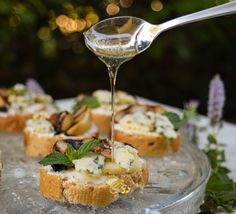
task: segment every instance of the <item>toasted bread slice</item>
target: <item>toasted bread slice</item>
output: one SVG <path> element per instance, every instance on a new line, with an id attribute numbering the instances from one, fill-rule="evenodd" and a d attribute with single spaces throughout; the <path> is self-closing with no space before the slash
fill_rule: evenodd
<path id="1" fill-rule="evenodd" d="M 99 132 L 105 134 L 109 135 L 110 134 L 111 126 L 111 115 L 107 114 L 100 114 L 94 111 L 92 111 L 92 120 L 98 128 Z"/>
<path id="2" fill-rule="evenodd" d="M 42 195 L 50 199 L 64 202 L 68 202 L 74 204 L 78 204 L 91 206 L 96 207 L 105 207 L 115 201 L 119 199 L 120 195 L 119 192 L 112 190 L 110 185 L 107 182 L 96 184 L 89 182 L 86 184 L 81 184 L 63 174 L 63 172 L 58 173 L 51 170 L 47 167 L 42 167 L 40 171 L 40 191 Z M 148 181 L 148 175 L 149 177 L 148 168 L 146 162 L 144 161 L 141 171 L 137 172 L 115 175 L 119 178 L 123 180 L 125 184 L 129 186 L 132 192 L 138 188 L 142 188 Z"/>
<path id="3" fill-rule="evenodd" d="M 138 150 L 140 155 L 143 156 L 161 156 L 166 155 L 173 152 L 177 152 L 179 150 L 181 143 L 180 136 L 173 140 L 174 139 L 169 139 L 163 136 L 153 135 L 135 134 L 122 131 L 118 130 L 115 130 L 115 140 L 117 141 L 124 142 L 128 143 L 132 145 Z"/>
<path id="4" fill-rule="evenodd" d="M 15 115 L 9 115 L 5 117 L 0 117 L 0 132 L 19 132 L 23 131 L 23 130 L 25 126 L 26 121 L 32 117 L 32 114 L 19 114 Z"/>
<path id="5" fill-rule="evenodd" d="M 181 143 L 180 135 L 174 128 L 169 119 L 162 115 L 166 110 L 161 106 L 137 105 L 133 105 L 128 108 L 121 111 L 116 114 L 115 121 L 115 140 L 121 142 L 130 144 L 134 146 L 138 151 L 141 156 L 162 156 L 179 150 Z M 169 136 L 165 136 L 165 131 L 168 129 Z M 123 127 L 121 122 L 124 117 L 127 120 L 123 120 Z M 156 130 L 158 129 L 159 133 Z"/>
<path id="6" fill-rule="evenodd" d="M 30 132 L 26 127 L 24 130 L 24 143 L 26 154 L 33 157 L 45 156 L 52 152 L 53 150 L 53 145 L 54 145 L 56 141 L 66 139 L 68 138 L 73 139 L 80 139 L 94 137 L 98 137 L 98 132 L 97 128 L 94 124 L 87 132 L 82 135 L 74 136 L 58 135 L 48 134 L 40 134 L 32 132 Z"/>

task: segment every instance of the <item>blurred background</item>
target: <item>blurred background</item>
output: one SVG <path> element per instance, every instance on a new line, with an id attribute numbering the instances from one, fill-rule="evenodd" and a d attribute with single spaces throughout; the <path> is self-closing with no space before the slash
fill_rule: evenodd
<path id="1" fill-rule="evenodd" d="M 85 47 L 82 32 L 100 20 L 113 16 L 122 15 L 129 15 L 138 17 L 157 24 L 185 14 L 190 13 L 227 2 L 222 0 L 180 0 L 176 1 L 158 0 L 147 0 L 143 1 L 133 0 L 46 0 L 0 0 L 0 87 L 6 87 L 19 82 L 24 83 L 27 78 L 35 78 L 44 88 L 50 94 L 56 99 L 72 97 L 82 92 L 90 92 L 100 88 L 109 89 L 109 83 L 108 74 L 104 64 L 100 61 Z M 117 88 L 127 91 L 132 94 L 142 96 L 160 102 L 174 106 L 183 107 L 183 103 L 191 99 L 198 99 L 200 103 L 200 112 L 205 114 L 207 108 L 208 86 L 210 80 L 216 73 L 220 74 L 225 84 L 227 99 L 225 111 L 225 119 L 232 122 L 236 122 L 236 31 L 236 14 L 187 25 L 170 30 L 160 35 L 149 49 L 121 67 L 118 75 Z"/>

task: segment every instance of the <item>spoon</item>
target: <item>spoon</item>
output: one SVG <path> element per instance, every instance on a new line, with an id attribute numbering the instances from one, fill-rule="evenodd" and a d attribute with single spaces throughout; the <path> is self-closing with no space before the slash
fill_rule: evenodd
<path id="1" fill-rule="evenodd" d="M 158 25 L 153 25 L 139 18 L 127 16 L 123 16 L 111 18 L 102 21 L 98 23 L 92 27 L 84 33 L 86 46 L 97 55 L 109 57 L 132 57 L 142 52 L 147 49 L 158 35 L 163 32 L 174 27 L 215 17 L 236 13 L 236 0 L 230 2 L 204 10 L 174 19 Z"/>

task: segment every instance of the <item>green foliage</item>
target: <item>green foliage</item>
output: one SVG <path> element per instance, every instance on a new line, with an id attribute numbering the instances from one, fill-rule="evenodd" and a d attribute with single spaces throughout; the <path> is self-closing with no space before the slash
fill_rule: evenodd
<path id="1" fill-rule="evenodd" d="M 75 105 L 73 107 L 73 112 L 75 112 L 83 106 L 86 106 L 90 108 L 90 109 L 97 108 L 101 105 L 99 104 L 98 100 L 94 97 L 88 96 L 84 96 L 82 100 L 77 101 Z"/>
<path id="2" fill-rule="evenodd" d="M 223 211 L 229 213 L 233 212 L 236 207 L 236 182 L 231 179 L 228 174 L 229 174 L 230 170 L 222 165 L 226 162 L 225 154 L 224 150 L 219 149 L 220 145 L 215 135 L 209 133 L 208 138 L 208 144 L 205 152 L 211 164 L 212 170 L 212 174 L 207 184 L 206 189 L 206 195 L 204 203 L 201 207 L 202 213 L 208 212 L 209 213 L 215 213 L 219 211 Z"/>

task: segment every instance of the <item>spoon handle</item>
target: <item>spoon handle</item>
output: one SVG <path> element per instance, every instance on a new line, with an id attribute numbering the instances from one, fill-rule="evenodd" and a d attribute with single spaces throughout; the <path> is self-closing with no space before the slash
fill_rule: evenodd
<path id="1" fill-rule="evenodd" d="M 236 0 L 232 0 L 234 1 L 217 6 L 204 10 L 194 13 L 187 15 L 171 20 L 159 25 L 159 28 L 160 26 L 162 30 L 166 30 L 170 28 L 172 28 L 179 25 L 183 25 L 189 23 L 196 22 L 201 20 L 208 19 L 215 17 L 231 14 L 236 13 Z"/>

